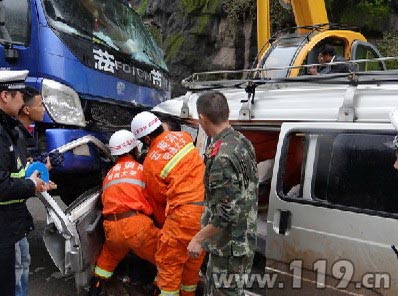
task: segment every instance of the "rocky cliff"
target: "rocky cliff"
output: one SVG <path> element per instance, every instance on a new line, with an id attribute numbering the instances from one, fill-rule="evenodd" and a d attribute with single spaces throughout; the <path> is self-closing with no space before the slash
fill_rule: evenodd
<path id="1" fill-rule="evenodd" d="M 131 1 L 136 10 L 143 16 L 147 23 L 157 24 L 151 26 L 153 32 L 164 51 L 167 64 L 172 77 L 172 92 L 174 97 L 185 92 L 180 83 L 182 79 L 193 73 L 221 69 L 234 69 L 249 68 L 257 53 L 256 34 L 256 20 L 249 12 L 247 15 L 236 13 L 233 18 L 227 1 L 217 0 L 148 0 L 146 1 Z"/>

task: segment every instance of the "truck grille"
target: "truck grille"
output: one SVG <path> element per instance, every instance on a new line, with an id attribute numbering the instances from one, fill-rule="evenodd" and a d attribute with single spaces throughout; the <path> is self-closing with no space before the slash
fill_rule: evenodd
<path id="1" fill-rule="evenodd" d="M 141 107 L 131 107 L 121 106 L 100 102 L 88 101 L 85 113 L 86 119 L 93 124 L 113 129 L 118 128 L 130 128 L 130 124 L 133 117 L 139 112 L 143 111 L 145 109 Z"/>

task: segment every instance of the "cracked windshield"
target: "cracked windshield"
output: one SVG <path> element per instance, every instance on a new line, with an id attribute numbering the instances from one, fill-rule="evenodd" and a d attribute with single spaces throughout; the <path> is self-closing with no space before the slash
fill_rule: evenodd
<path id="1" fill-rule="evenodd" d="M 136 14 L 130 7 L 117 0 L 98 1 L 94 0 L 44 0 L 43 2 L 47 16 L 51 25 L 56 29 L 65 33 L 70 34 L 77 35 L 84 38 L 88 38 L 94 41 L 110 47 L 118 51 L 131 56 L 131 58 L 143 63 L 155 65 L 167 70 L 167 67 L 163 60 L 161 51 L 155 44 L 153 39 Z"/>

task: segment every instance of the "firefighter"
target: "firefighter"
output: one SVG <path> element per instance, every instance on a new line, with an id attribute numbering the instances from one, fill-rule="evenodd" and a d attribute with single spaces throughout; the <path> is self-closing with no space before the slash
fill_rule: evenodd
<path id="1" fill-rule="evenodd" d="M 106 239 L 101 252 L 97 260 L 94 275 L 88 295 L 101 295 L 104 281 L 110 278 L 117 265 L 127 254 L 131 250 L 139 257 L 155 264 L 155 256 L 159 235 L 159 229 L 156 228 L 150 216 L 153 210 L 147 200 L 145 189 L 146 185 L 143 179 L 143 166 L 136 161 L 138 154 L 137 144 L 139 143 L 131 132 L 126 130 L 121 130 L 114 133 L 111 137 L 109 143 L 111 154 L 117 158 L 116 163 L 107 174 L 103 182 L 102 192 L 103 214 L 104 221 L 103 223 Z"/>
<path id="2" fill-rule="evenodd" d="M 204 172 L 204 163 L 193 143 L 190 135 L 186 132 L 170 131 L 164 131 L 160 119 L 153 114 L 145 111 L 138 114 L 133 118 L 131 125 L 132 131 L 138 139 L 142 140 L 144 144 L 149 146 L 147 155 L 144 161 L 144 173 L 149 195 L 155 198 L 151 201 L 153 205 L 155 219 L 159 225 L 163 226 L 155 258 L 158 271 L 156 283 L 161 291 L 161 295 L 194 295 L 199 277 L 199 270 L 203 260 L 204 254 L 196 258 L 190 258 L 187 251 L 187 246 L 192 238 L 200 229 L 200 219 L 203 212 L 204 188 L 203 182 Z"/>
<path id="3" fill-rule="evenodd" d="M 22 157 L 27 153 L 23 149 L 19 140 L 18 133 L 15 128 L 19 122 L 13 117 L 17 116 L 23 104 L 23 89 L 25 88 L 24 81 L 29 71 L 0 71 L 0 184 L 0 279 L 1 295 L 10 296 L 15 296 L 15 243 L 22 239 L 27 233 L 33 229 L 33 220 L 26 206 L 26 199 L 35 195 L 35 193 L 47 191 L 50 187 L 38 177 L 38 172 L 34 172 L 29 178 L 25 178 L 25 164 Z"/>

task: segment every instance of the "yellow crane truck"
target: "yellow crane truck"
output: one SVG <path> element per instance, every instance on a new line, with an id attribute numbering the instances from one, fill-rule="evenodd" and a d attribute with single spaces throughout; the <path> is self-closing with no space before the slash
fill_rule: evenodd
<path id="1" fill-rule="evenodd" d="M 303 65 L 316 64 L 318 63 L 317 57 L 321 49 L 325 44 L 329 44 L 335 47 L 337 54 L 342 56 L 348 60 L 374 59 L 382 56 L 374 45 L 370 44 L 362 34 L 353 30 L 349 27 L 330 23 L 328 18 L 324 0 L 279 0 L 284 8 L 292 9 L 297 27 L 283 30 L 271 38 L 270 29 L 270 9 L 269 0 L 257 0 L 257 29 L 259 56 L 258 59 L 258 68 L 274 69 L 285 68 L 268 72 L 268 77 L 273 78 L 294 77 L 307 74 L 306 67 L 302 67 Z M 376 70 L 385 70 L 385 65 L 383 61 L 365 62 L 358 64 L 359 71 Z"/>

